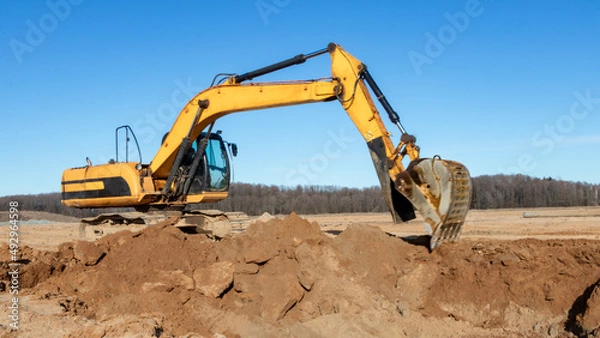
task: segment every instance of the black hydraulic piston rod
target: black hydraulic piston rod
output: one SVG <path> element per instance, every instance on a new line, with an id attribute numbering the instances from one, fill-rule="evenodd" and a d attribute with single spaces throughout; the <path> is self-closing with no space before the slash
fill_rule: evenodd
<path id="1" fill-rule="evenodd" d="M 174 162 L 169 173 L 165 186 L 163 187 L 162 194 L 166 197 L 170 195 L 171 191 L 171 186 L 175 178 L 177 172 L 180 166 L 184 156 L 192 141 L 191 142 L 190 136 L 195 125 L 204 109 L 208 108 L 209 104 L 209 100 L 198 100 L 198 109 L 194 118 L 194 122 L 190 127 L 188 134 L 182 140 L 180 145 Z"/>
<path id="2" fill-rule="evenodd" d="M 399 116 L 393 109 L 389 103 L 368 71 L 366 66 L 365 65 L 361 72 L 363 77 L 373 91 L 379 101 L 388 114 L 388 115 L 392 123 L 394 123 L 404 135 L 406 131 L 400 122 Z"/>
<path id="3" fill-rule="evenodd" d="M 291 58 L 262 68 L 239 75 L 234 77 L 235 83 L 240 83 L 244 81 L 253 79 L 253 78 L 285 68 L 290 66 L 304 63 L 307 60 L 311 58 L 328 52 L 328 48 L 325 48 L 305 55 L 301 54 Z"/>

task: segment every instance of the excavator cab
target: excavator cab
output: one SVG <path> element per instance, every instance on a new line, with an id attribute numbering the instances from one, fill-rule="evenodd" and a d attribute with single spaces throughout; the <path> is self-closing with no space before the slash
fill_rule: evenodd
<path id="1" fill-rule="evenodd" d="M 231 156 L 237 153 L 237 145 L 224 141 L 221 136 L 221 132 L 219 131 L 216 133 L 210 133 L 207 138 L 207 133 L 202 133 L 193 143 L 190 149 L 197 153 L 203 139 L 207 139 L 207 144 L 202 156 L 194 178 L 190 187 L 189 194 L 193 195 L 208 192 L 227 191 L 229 188 L 231 176 L 230 157 L 229 159 L 228 147 L 236 150 L 231 152 Z"/>

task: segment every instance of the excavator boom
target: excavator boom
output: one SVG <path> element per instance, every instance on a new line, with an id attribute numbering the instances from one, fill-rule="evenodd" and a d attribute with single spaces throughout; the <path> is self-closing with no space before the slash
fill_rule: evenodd
<path id="1" fill-rule="evenodd" d="M 372 158 L 386 202 L 395 222 L 407 221 L 415 218 L 415 209 L 420 213 L 432 238 L 430 248 L 434 249 L 444 242 L 458 240 L 468 209 L 471 192 L 469 173 L 461 163 L 436 158 L 420 159 L 416 138 L 407 133 L 400 120 L 364 64 L 332 42 L 327 48 L 310 54 L 298 56 L 248 73 L 231 75 L 193 97 L 180 113 L 151 163 L 147 165 L 118 163 L 69 169 L 63 174 L 63 204 L 79 207 L 116 207 L 133 206 L 141 209 L 150 206 L 183 206 L 187 204 L 216 201 L 227 197 L 228 178 L 228 163 L 223 164 L 223 183 L 209 183 L 208 176 L 214 174 L 207 153 L 218 153 L 212 130 L 217 119 L 232 113 L 311 103 L 337 101 L 344 109 L 366 142 Z M 249 82 L 249 80 L 283 68 L 302 63 L 311 58 L 329 52 L 331 59 L 331 76 L 320 80 L 280 82 Z M 369 89 L 374 93 L 393 124 L 398 127 L 401 134 L 398 144 L 394 143 L 371 97 Z M 120 184 L 121 191 L 110 194 L 98 191 L 100 183 Z M 406 168 L 402 163 L 406 155 L 411 160 Z M 221 157 L 227 152 L 221 148 Z M 97 182 L 91 186 L 87 182 Z"/>

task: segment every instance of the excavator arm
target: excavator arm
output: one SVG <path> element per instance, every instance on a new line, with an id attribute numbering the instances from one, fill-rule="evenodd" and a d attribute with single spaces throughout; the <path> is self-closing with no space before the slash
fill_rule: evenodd
<path id="1" fill-rule="evenodd" d="M 270 108 L 321 102 L 336 101 L 340 103 L 366 142 L 374 164 L 384 196 L 395 222 L 406 221 L 415 218 L 415 207 L 421 214 L 432 237 L 431 250 L 445 241 L 457 241 L 467 213 L 471 190 L 468 171 L 459 163 L 438 158 L 421 159 L 415 137 L 408 134 L 401 124 L 399 118 L 371 76 L 366 66 L 336 44 L 331 43 L 327 48 L 308 55 L 301 55 L 249 73 L 229 76 L 224 83 L 210 87 L 194 96 L 182 110 L 151 163 L 137 168 L 140 183 L 134 183 L 135 171 L 128 170 L 134 167 L 121 165 L 120 170 L 112 170 L 117 179 L 129 175 L 126 180 L 129 190 L 128 194 L 103 198 L 64 198 L 65 189 L 75 192 L 86 179 L 82 179 L 81 168 L 69 169 L 63 175 L 63 202 L 68 205 L 83 207 L 112 206 L 179 205 L 224 199 L 226 194 L 211 193 L 189 194 L 190 179 L 196 174 L 199 160 L 192 164 L 186 179 L 177 180 L 184 157 L 194 140 L 199 140 L 196 151 L 199 155 L 204 152 L 215 121 L 228 114 Z M 283 82 L 247 82 L 254 78 L 293 65 L 303 63 L 308 59 L 329 52 L 331 59 L 331 77 L 318 80 Z M 399 143 L 395 145 L 372 99 L 367 86 L 371 89 L 386 111 L 392 123 L 400 129 L 401 135 Z M 87 177 L 93 180 L 94 176 L 113 177 L 109 175 L 91 173 Z M 402 161 L 405 156 L 410 157 L 410 164 L 405 168 Z M 109 165 L 96 166 L 105 171 L 111 169 Z M 94 171 L 92 167 L 85 167 L 86 171 Z M 78 169 L 79 173 L 67 172 Z"/>

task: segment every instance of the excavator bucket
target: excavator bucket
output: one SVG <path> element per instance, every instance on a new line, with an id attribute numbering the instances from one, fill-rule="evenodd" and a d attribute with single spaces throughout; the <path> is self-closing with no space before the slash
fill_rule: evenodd
<path id="1" fill-rule="evenodd" d="M 471 193 L 471 183 L 469 173 L 465 166 L 457 162 L 442 159 L 438 157 L 422 159 L 418 159 L 410 163 L 406 170 L 394 177 L 390 177 L 389 171 L 390 165 L 385 155 L 383 141 L 380 137 L 367 143 L 369 148 L 386 203 L 396 223 L 408 221 L 415 218 L 415 208 L 426 221 L 425 227 L 431 237 L 429 249 L 433 250 L 444 242 L 453 242 L 458 241 L 469 206 Z"/>
<path id="2" fill-rule="evenodd" d="M 469 173 L 465 166 L 457 162 L 442 159 L 438 157 L 422 159 L 411 162 L 405 171 L 399 174 L 394 180 L 395 188 L 409 201 L 425 220 L 425 226 L 431 237 L 429 249 L 433 250 L 444 242 L 455 242 L 459 239 L 469 206 L 471 193 L 471 183 Z"/>

